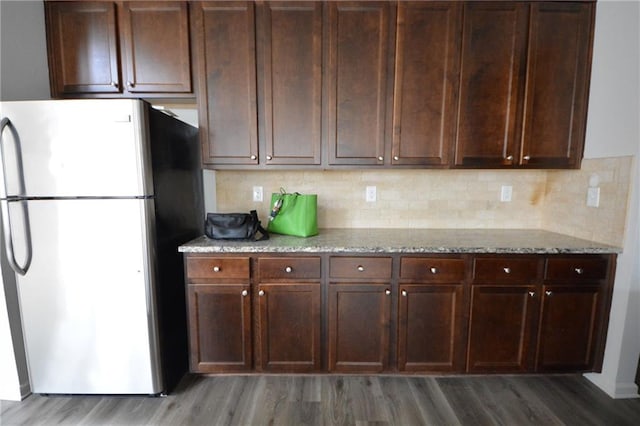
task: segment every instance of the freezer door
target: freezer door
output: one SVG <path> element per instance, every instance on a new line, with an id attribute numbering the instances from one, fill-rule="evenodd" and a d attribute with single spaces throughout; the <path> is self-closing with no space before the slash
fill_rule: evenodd
<path id="1" fill-rule="evenodd" d="M 0 116 L 10 119 L 10 126 L 2 132 L 3 149 L 8 195 L 35 197 L 95 196 L 131 196 L 152 195 L 152 185 L 150 173 L 146 173 L 149 160 L 144 113 L 146 106 L 141 100 L 65 100 L 10 102 L 0 102 Z M 26 191 L 22 195 L 19 190 L 18 177 L 20 159 L 22 164 Z M 21 160 L 18 156 L 18 144 L 21 151 Z"/>
<path id="2" fill-rule="evenodd" d="M 152 235 L 145 225 L 153 207 L 151 200 L 96 200 L 28 201 L 33 247 L 33 261 L 26 275 L 18 277 L 19 296 L 32 391 L 36 393 L 68 394 L 155 394 L 162 391 L 153 290 L 153 260 L 148 256 Z M 21 241 L 16 241 L 19 252 Z"/>

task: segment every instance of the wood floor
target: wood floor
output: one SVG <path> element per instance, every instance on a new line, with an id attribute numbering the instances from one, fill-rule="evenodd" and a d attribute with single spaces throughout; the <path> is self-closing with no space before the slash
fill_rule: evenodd
<path id="1" fill-rule="evenodd" d="M 157 398 L 143 397 L 56 396 L 52 397 L 33 395 L 21 402 L 1 402 L 0 425 L 215 425 L 505 425 L 509 426 L 532 425 L 605 425 L 609 426 L 640 425 L 640 399 L 616 400 L 610 398 L 581 376 L 568 375 L 554 376 L 451 376 L 447 377 L 347 376 L 322 375 L 318 376 L 220 376 L 212 377 L 186 376 L 172 395 Z"/>

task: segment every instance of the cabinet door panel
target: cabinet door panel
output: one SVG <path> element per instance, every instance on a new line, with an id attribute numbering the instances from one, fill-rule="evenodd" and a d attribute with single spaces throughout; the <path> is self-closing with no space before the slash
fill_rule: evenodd
<path id="1" fill-rule="evenodd" d="M 535 287 L 531 286 L 505 287 L 481 286 L 473 286 L 471 303 L 467 368 L 467 372 L 524 372 L 531 369 L 530 351 L 531 329 L 533 319 L 539 305 Z"/>
<path id="2" fill-rule="evenodd" d="M 385 2 L 330 2 L 329 6 L 329 51 L 328 130 L 329 164 L 334 165 L 382 164 L 384 153 L 387 105 L 387 67 L 389 44 L 389 4 Z"/>
<path id="3" fill-rule="evenodd" d="M 321 326 L 320 317 L 320 284 L 259 284 L 259 295 L 260 361 L 262 369 L 266 371 L 282 371 L 291 372 L 316 371 L 321 368 L 320 330 Z"/>
<path id="4" fill-rule="evenodd" d="M 48 49 L 52 94 L 54 98 L 64 94 L 83 93 L 119 93 L 121 89 L 119 73 L 116 25 L 116 11 L 114 2 L 45 2 L 47 25 Z"/>
<path id="5" fill-rule="evenodd" d="M 461 15 L 461 7 L 460 3 L 422 2 L 399 2 L 398 7 L 398 15 L 396 63 L 394 98 L 392 164 L 421 165 L 448 165 L 455 129 L 455 102 L 457 91 L 456 82 L 459 70 L 459 54 Z"/>
<path id="6" fill-rule="evenodd" d="M 124 59 L 123 66 L 126 70 L 126 89 L 133 93 L 157 92 L 172 93 L 187 93 L 191 91 L 191 83 L 189 37 L 187 3 L 162 1 L 158 2 L 126 2 L 122 4 L 120 25 L 123 36 L 122 42 Z"/>
<path id="7" fill-rule="evenodd" d="M 398 343 L 398 368 L 402 371 L 462 371 L 464 367 L 464 340 L 462 285 L 402 285 L 400 289 Z"/>
<path id="8" fill-rule="evenodd" d="M 526 99 L 524 118 L 523 147 L 523 163 L 533 167 L 580 167 L 585 133 L 588 91 L 591 59 L 592 15 L 593 5 L 574 3 L 541 3 L 532 5 Z"/>
<path id="9" fill-rule="evenodd" d="M 459 166 L 489 167 L 510 166 L 518 158 L 519 134 L 519 100 L 521 96 L 525 62 L 525 49 L 527 21 L 527 5 L 516 2 L 479 2 L 465 4 L 464 13 L 460 91 L 458 110 L 458 131 L 457 135 L 455 164 Z"/>
<path id="10" fill-rule="evenodd" d="M 259 7 L 259 55 L 263 71 L 262 94 L 261 104 L 264 112 L 264 138 L 266 150 L 266 164 L 302 164 L 315 165 L 320 164 L 322 79 L 322 2 L 267 2 Z"/>
<path id="11" fill-rule="evenodd" d="M 255 44 L 254 15 L 254 6 L 252 2 L 203 2 L 195 7 L 195 32 L 198 43 L 197 54 L 200 81 L 199 88 L 200 107 L 199 112 L 200 130 L 203 146 L 203 163 L 208 164 L 258 164 Z"/>
<path id="12" fill-rule="evenodd" d="M 251 332 L 251 313 L 249 291 L 249 285 L 210 286 L 206 285 L 189 285 L 188 290 L 189 310 L 190 354 L 190 367 L 192 372 L 218 372 L 243 371 L 252 369 Z"/>
<path id="13" fill-rule="evenodd" d="M 537 371 L 591 371 L 593 364 L 596 333 L 599 318 L 600 292 L 598 286 L 545 286 L 542 306 L 538 345 Z"/>
<path id="14" fill-rule="evenodd" d="M 388 366 L 389 342 L 389 329 L 391 296 L 385 291 L 385 287 L 377 285 L 331 284 L 329 288 L 329 371 L 348 372 L 379 372 L 385 370 Z"/>

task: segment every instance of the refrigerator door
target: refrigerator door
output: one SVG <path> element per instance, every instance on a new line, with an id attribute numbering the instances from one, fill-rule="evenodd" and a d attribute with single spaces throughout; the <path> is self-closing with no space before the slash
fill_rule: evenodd
<path id="1" fill-rule="evenodd" d="M 153 266 L 148 255 L 153 236 L 148 218 L 153 215 L 153 201 L 139 199 L 85 200 L 43 200 L 11 202 L 12 214 L 19 216 L 18 203 L 27 202 L 33 243 L 33 261 L 26 275 L 18 277 L 18 288 L 32 391 L 36 393 L 79 394 L 158 394 L 163 386 L 160 371 L 153 286 Z M 15 241 L 17 253 L 22 250 L 21 241 Z M 16 227 L 24 221 L 15 219 Z M 17 229 L 13 235 L 23 235 Z"/>
<path id="2" fill-rule="evenodd" d="M 66 100 L 7 102 L 0 102 L 0 115 L 9 119 L 10 125 L 2 132 L 3 152 L 8 195 L 34 197 L 88 197 L 135 196 L 153 195 L 153 188 L 150 180 L 148 148 L 144 115 L 146 106 L 141 100 Z M 20 193 L 18 182 L 20 161 L 25 183 L 25 193 Z"/>

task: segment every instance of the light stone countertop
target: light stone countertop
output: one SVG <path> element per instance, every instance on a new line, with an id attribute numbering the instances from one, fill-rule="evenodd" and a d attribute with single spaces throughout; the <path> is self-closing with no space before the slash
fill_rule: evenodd
<path id="1" fill-rule="evenodd" d="M 355 229 L 320 229 L 318 236 L 303 238 L 272 234 L 270 239 L 265 241 L 244 241 L 212 240 L 205 236 L 199 237 L 180 246 L 178 252 L 189 253 L 344 253 L 470 253 L 555 254 L 563 253 L 574 254 L 622 253 L 621 248 L 542 230 L 509 229 L 373 229 L 353 228 Z"/>

